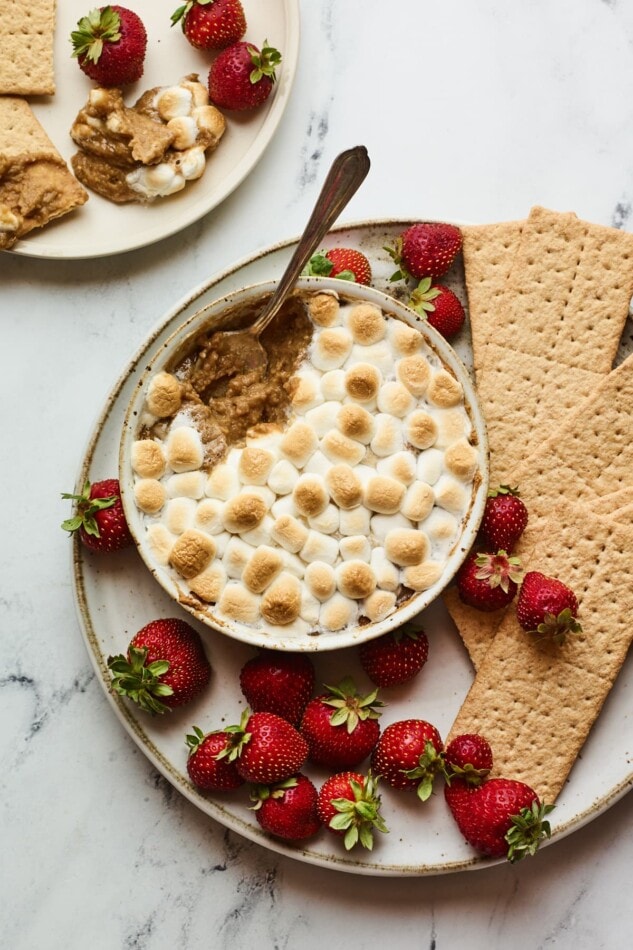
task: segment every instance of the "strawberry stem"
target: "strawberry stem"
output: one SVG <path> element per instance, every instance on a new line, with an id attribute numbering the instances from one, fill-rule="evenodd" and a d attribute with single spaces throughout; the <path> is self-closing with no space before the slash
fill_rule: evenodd
<path id="1" fill-rule="evenodd" d="M 128 657 L 121 655 L 108 657 L 108 667 L 112 674 L 112 690 L 119 695 L 129 698 L 142 709 L 152 714 L 161 714 L 170 711 L 170 707 L 160 701 L 160 697 L 173 695 L 173 688 L 159 679 L 170 669 L 169 661 L 157 660 L 145 666 L 148 653 L 148 647 L 141 648 L 130 646 Z"/>

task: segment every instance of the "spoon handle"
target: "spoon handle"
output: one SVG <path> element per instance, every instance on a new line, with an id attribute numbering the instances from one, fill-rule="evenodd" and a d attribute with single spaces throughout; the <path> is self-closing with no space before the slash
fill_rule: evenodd
<path id="1" fill-rule="evenodd" d="M 260 334 L 275 316 L 310 258 L 343 209 L 348 203 L 357 190 L 369 171 L 370 161 L 365 146 L 357 146 L 340 153 L 334 160 L 317 200 L 310 218 L 274 294 L 248 332 L 256 336 Z"/>

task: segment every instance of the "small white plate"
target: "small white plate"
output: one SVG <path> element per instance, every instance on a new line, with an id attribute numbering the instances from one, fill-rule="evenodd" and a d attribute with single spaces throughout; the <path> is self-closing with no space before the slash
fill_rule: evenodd
<path id="1" fill-rule="evenodd" d="M 92 663 L 117 717 L 148 759 L 190 802 L 223 825 L 270 850 L 315 865 L 353 873 L 388 876 L 420 876 L 487 867 L 496 862 L 479 857 L 462 839 L 445 805 L 440 783 L 431 800 L 423 805 L 414 796 L 382 788 L 383 812 L 390 833 L 377 836 L 372 853 L 357 848 L 347 854 L 340 840 L 324 830 L 301 846 L 292 846 L 266 835 L 257 823 L 244 790 L 222 796 L 199 793 L 187 779 L 185 735 L 195 723 L 206 732 L 238 721 L 244 704 L 238 685 L 239 669 L 255 650 L 204 626 L 179 609 L 153 579 L 134 548 L 110 557 L 93 556 L 75 542 L 73 549 L 74 588 L 80 624 Z M 194 703 L 163 718 L 151 718 L 109 691 L 108 655 L 124 651 L 133 634 L 152 619 L 177 615 L 185 618 L 201 632 L 214 672 L 209 690 Z M 633 786 L 630 730 L 623 727 L 630 718 L 633 658 L 626 662 L 559 799 L 551 818 L 553 843 L 598 816 Z M 194 291 L 171 311 L 145 342 L 116 383 L 94 427 L 78 479 L 79 486 L 87 476 L 94 480 L 116 476 L 119 444 L 125 411 L 147 360 L 182 320 L 209 302 L 244 285 L 281 275 L 295 244 L 289 241 L 245 260 Z M 472 681 L 472 668 L 459 637 L 441 602 L 436 602 L 419 617 L 430 641 L 429 661 L 419 677 L 407 686 L 380 691 L 386 706 L 381 720 L 383 727 L 401 718 L 427 718 L 446 736 Z M 355 246 L 366 252 L 372 263 L 375 287 L 397 293 L 399 286 L 388 284 L 393 265 L 383 250 L 411 221 L 378 221 L 336 228 L 323 245 Z M 359 667 L 355 647 L 313 655 L 318 684 L 336 682 L 351 673 L 362 690 L 371 686 Z M 465 363 L 470 362 L 468 329 L 453 344 Z M 444 281 L 463 296 L 461 269 L 455 266 Z M 322 771 L 309 770 L 317 785 L 326 777 Z M 629 326 L 624 338 L 633 339 Z"/>
<path id="2" fill-rule="evenodd" d="M 190 225 L 221 203 L 244 179 L 256 165 L 273 136 L 286 107 L 296 71 L 299 47 L 300 17 L 298 0 L 268 0 L 265 4 L 252 0 L 244 0 L 247 28 L 245 39 L 260 47 L 265 39 L 282 53 L 282 60 L 273 92 L 262 107 L 247 113 L 227 113 L 227 129 L 217 149 L 210 158 L 202 178 L 175 195 L 148 205 L 117 205 L 91 192 L 88 202 L 71 214 L 35 232 L 16 244 L 12 254 L 55 259 L 81 259 L 105 256 L 152 244 Z M 65 0 L 58 4 L 54 51 L 56 94 L 32 100 L 34 112 L 60 153 L 68 161 L 76 149 L 69 134 L 72 123 L 94 85 L 81 71 L 71 52 L 70 33 L 92 7 L 89 0 Z M 171 26 L 170 16 L 179 4 L 157 4 L 149 0 L 137 0 L 133 7 L 146 25 L 148 42 L 144 73 L 141 80 L 124 93 L 126 102 L 131 105 L 142 92 L 155 86 L 172 84 L 191 73 L 198 73 L 202 82 L 206 81 L 213 53 L 195 50 L 186 40 L 179 25 Z"/>

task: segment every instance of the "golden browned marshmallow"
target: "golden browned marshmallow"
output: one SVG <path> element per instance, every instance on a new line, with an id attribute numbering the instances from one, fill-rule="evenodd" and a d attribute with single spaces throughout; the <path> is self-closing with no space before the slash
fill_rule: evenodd
<path id="1" fill-rule="evenodd" d="M 362 502 L 363 492 L 362 483 L 351 466 L 342 463 L 331 466 L 325 477 L 326 483 L 332 499 L 340 508 L 349 509 L 356 507 Z"/>
<path id="2" fill-rule="evenodd" d="M 131 449 L 131 464 L 134 471 L 140 476 L 146 478 L 160 478 L 165 472 L 166 463 L 162 447 L 158 442 L 150 439 L 144 439 L 133 442 Z"/>
<path id="3" fill-rule="evenodd" d="M 420 530 L 400 528 L 388 532 L 385 539 L 385 553 L 392 562 L 400 566 L 411 566 L 419 564 L 429 555 L 430 543 L 428 537 Z"/>
<path id="4" fill-rule="evenodd" d="M 343 327 L 331 327 L 321 330 L 313 343 L 310 356 L 312 365 L 323 372 L 333 370 L 341 367 L 351 352 L 353 341 L 350 333 Z"/>
<path id="5" fill-rule="evenodd" d="M 367 598 L 376 588 L 376 577 L 371 567 L 365 560 L 350 560 L 342 562 L 335 570 L 337 587 L 344 596 L 357 600 Z"/>
<path id="6" fill-rule="evenodd" d="M 398 380 L 416 397 L 421 397 L 425 392 L 429 384 L 431 377 L 431 368 L 427 359 L 422 354 L 416 354 L 411 356 L 405 357 L 396 363 L 396 375 Z"/>
<path id="7" fill-rule="evenodd" d="M 459 404 L 463 399 L 463 390 L 461 385 L 458 380 L 445 370 L 439 370 L 433 376 L 427 390 L 427 398 L 432 404 L 441 408 L 450 408 Z"/>
<path id="8" fill-rule="evenodd" d="M 444 475 L 439 479 L 434 488 L 436 504 L 450 512 L 458 515 L 466 510 L 468 496 L 464 486 L 448 475 Z"/>
<path id="9" fill-rule="evenodd" d="M 205 498 L 199 502 L 196 509 L 195 520 L 196 526 L 210 534 L 217 534 L 223 531 L 223 518 L 224 504 L 217 499 Z"/>
<path id="10" fill-rule="evenodd" d="M 200 434 L 191 426 L 180 426 L 170 430 L 167 440 L 166 449 L 168 464 L 174 472 L 180 473 L 199 469 L 203 461 L 203 449 Z"/>
<path id="11" fill-rule="evenodd" d="M 292 493 L 292 497 L 297 511 L 307 517 L 315 517 L 325 510 L 329 501 L 329 495 L 322 476 L 315 474 L 304 474 L 302 474 L 297 481 Z"/>
<path id="12" fill-rule="evenodd" d="M 408 413 L 412 411 L 416 403 L 414 398 L 410 391 L 401 383 L 397 381 L 386 381 L 381 387 L 378 393 L 377 400 L 377 405 L 380 412 L 388 413 L 402 419 Z"/>
<path id="13" fill-rule="evenodd" d="M 371 413 L 356 403 L 347 403 L 340 408 L 336 415 L 336 423 L 341 433 L 349 438 L 365 444 L 370 442 L 375 432 L 375 420 Z"/>
<path id="14" fill-rule="evenodd" d="M 255 552 L 244 569 L 242 576 L 242 581 L 253 593 L 260 593 L 264 591 L 281 571 L 284 565 L 283 555 L 276 549 L 262 544 Z"/>
<path id="15" fill-rule="evenodd" d="M 423 338 L 419 331 L 416 330 L 398 319 L 390 320 L 388 333 L 392 348 L 398 355 L 405 356 L 410 356 L 417 352 L 420 348 L 423 342 Z"/>
<path id="16" fill-rule="evenodd" d="M 166 372 L 160 372 L 151 378 L 148 387 L 146 398 L 146 404 L 150 413 L 159 418 L 163 418 L 174 415 L 180 409 L 182 400 L 180 383 L 173 375 Z"/>
<path id="17" fill-rule="evenodd" d="M 372 511 L 384 514 L 393 514 L 399 510 L 406 490 L 402 482 L 388 476 L 376 475 L 368 480 L 364 492 L 364 505 Z"/>
<path id="18" fill-rule="evenodd" d="M 412 521 L 418 522 L 424 520 L 430 513 L 433 507 L 435 498 L 434 492 L 431 486 L 424 482 L 420 481 L 415 481 L 407 490 L 400 509 L 402 514 Z"/>
<path id="19" fill-rule="evenodd" d="M 292 553 L 296 553 L 301 550 L 307 539 L 308 535 L 308 530 L 305 525 L 290 514 L 282 514 L 275 520 L 271 529 L 271 538 L 288 551 Z"/>
<path id="20" fill-rule="evenodd" d="M 172 475 L 167 479 L 166 486 L 167 493 L 171 498 L 186 497 L 196 499 L 200 499 L 204 493 L 204 487 L 205 479 L 203 473 L 197 469 L 193 471 L 179 473 Z"/>
<path id="21" fill-rule="evenodd" d="M 478 459 L 476 449 L 465 439 L 460 439 L 447 448 L 444 455 L 445 464 L 448 472 L 465 481 L 471 481 L 478 467 Z"/>
<path id="22" fill-rule="evenodd" d="M 288 573 L 282 573 L 273 582 L 263 595 L 260 608 L 263 618 L 271 624 L 284 625 L 291 623 L 299 616 L 301 608 L 302 586 L 298 578 Z"/>
<path id="23" fill-rule="evenodd" d="M 396 606 L 396 593 L 384 590 L 376 590 L 366 599 L 363 608 L 363 612 L 371 622 L 377 622 L 383 620 L 393 612 Z"/>
<path id="24" fill-rule="evenodd" d="M 266 484 L 269 474 L 275 462 L 275 457 L 273 453 L 266 449 L 251 447 L 246 446 L 241 453 L 238 469 L 238 473 L 242 483 L 253 485 L 262 485 Z"/>
<path id="25" fill-rule="evenodd" d="M 203 571 L 195 577 L 189 580 L 189 589 L 201 599 L 208 603 L 216 603 L 219 599 L 226 583 L 227 579 L 226 572 L 221 562 L 216 561 L 212 563 Z"/>
<path id="26" fill-rule="evenodd" d="M 143 478 L 137 480 L 134 485 L 134 495 L 135 501 L 140 510 L 147 514 L 157 514 L 162 508 L 166 499 L 166 492 L 164 487 L 159 480 L 148 478 Z"/>
<path id="27" fill-rule="evenodd" d="M 321 532 L 311 529 L 308 533 L 306 541 L 299 553 L 302 560 L 306 562 L 319 561 L 323 561 L 332 565 L 336 562 L 339 552 L 339 547 L 338 540 L 331 536 L 323 534 Z"/>
<path id="28" fill-rule="evenodd" d="M 405 432 L 407 440 L 418 449 L 426 449 L 431 447 L 436 442 L 438 430 L 437 424 L 433 417 L 421 409 L 412 412 L 405 421 Z"/>
<path id="29" fill-rule="evenodd" d="M 309 297 L 307 306 L 311 319 L 317 326 L 324 327 L 331 327 L 336 325 L 339 321 L 339 317 L 340 305 L 337 297 L 330 293 L 317 293 Z"/>
<path id="30" fill-rule="evenodd" d="M 367 403 L 376 399 L 382 382 L 382 375 L 378 369 L 370 363 L 357 362 L 345 372 L 345 390 L 350 397 L 362 403 Z"/>
<path id="31" fill-rule="evenodd" d="M 190 528 L 182 534 L 173 545 L 170 555 L 169 562 L 180 575 L 186 579 L 192 578 L 203 571 L 210 563 L 215 555 L 216 546 L 211 536 L 205 533 Z"/>
<path id="32" fill-rule="evenodd" d="M 354 466 L 361 462 L 365 456 L 366 452 L 366 448 L 363 444 L 344 435 L 339 430 L 331 430 L 321 441 L 320 445 L 322 453 L 334 464 L 345 463 Z"/>
<path id="33" fill-rule="evenodd" d="M 240 485 L 238 476 L 235 470 L 225 463 L 220 463 L 213 468 L 209 474 L 205 488 L 205 493 L 210 497 L 222 500 L 227 500 L 238 493 Z"/>
<path id="34" fill-rule="evenodd" d="M 439 410 L 436 415 L 436 419 L 438 427 L 438 434 L 436 442 L 436 447 L 445 448 L 461 438 L 467 438 L 471 430 L 471 425 L 467 417 L 461 409 L 453 408 L 454 409 Z"/>
<path id="35" fill-rule="evenodd" d="M 358 609 L 357 602 L 345 596 L 339 592 L 335 592 L 330 599 L 322 604 L 319 616 L 319 620 L 322 627 L 331 631 L 336 631 L 342 629 L 355 621 L 358 614 Z"/>
<path id="36" fill-rule="evenodd" d="M 336 589 L 336 577 L 334 569 L 331 565 L 321 561 L 314 561 L 307 565 L 305 572 L 305 582 L 310 594 L 320 602 L 328 600 L 334 593 Z"/>
<path id="37" fill-rule="evenodd" d="M 343 560 L 362 560 L 370 563 L 371 552 L 372 550 L 370 541 L 365 535 L 357 535 L 355 536 L 342 537 L 339 542 L 340 553 Z"/>
<path id="38" fill-rule="evenodd" d="M 223 524 L 225 529 L 232 533 L 239 533 L 252 530 L 258 526 L 266 514 L 267 510 L 266 504 L 262 497 L 252 492 L 245 491 L 230 499 L 226 504 L 223 516 Z"/>
<path id="39" fill-rule="evenodd" d="M 162 523 L 155 523 L 149 525 L 147 529 L 147 537 L 148 545 L 156 561 L 161 565 L 166 566 L 169 561 L 169 555 L 176 538 Z"/>
<path id="40" fill-rule="evenodd" d="M 425 560 L 418 565 L 406 567 L 403 572 L 403 582 L 405 586 L 417 592 L 429 589 L 440 579 L 443 571 L 443 564 L 430 560 Z"/>
<path id="41" fill-rule="evenodd" d="M 254 623 L 259 619 L 260 603 L 259 597 L 244 587 L 240 582 L 230 581 L 224 586 L 217 604 L 218 611 L 228 618 L 243 623 Z"/>
<path id="42" fill-rule="evenodd" d="M 285 432 L 280 442 L 280 449 L 289 460 L 299 468 L 303 467 L 318 446 L 318 439 L 312 427 L 304 421 L 296 421 Z"/>
<path id="43" fill-rule="evenodd" d="M 416 479 L 417 458 L 411 451 L 400 451 L 391 456 L 379 459 L 376 465 L 376 470 L 379 475 L 387 475 L 400 481 L 405 485 L 409 485 Z"/>
<path id="44" fill-rule="evenodd" d="M 457 532 L 458 524 L 454 516 L 446 510 L 435 508 L 424 521 L 423 529 L 432 542 L 438 544 L 452 540 L 455 536 Z"/>
<path id="45" fill-rule="evenodd" d="M 379 341 L 386 335 L 386 321 L 380 309 L 373 304 L 365 303 L 359 303 L 350 307 L 347 322 L 348 327 L 355 342 L 364 345 L 370 345 Z"/>
<path id="46" fill-rule="evenodd" d="M 293 409 L 300 414 L 304 413 L 315 407 L 323 402 L 323 397 L 320 386 L 320 375 L 314 371 L 305 369 L 291 378 L 291 382 L 294 386 L 291 402 Z"/>

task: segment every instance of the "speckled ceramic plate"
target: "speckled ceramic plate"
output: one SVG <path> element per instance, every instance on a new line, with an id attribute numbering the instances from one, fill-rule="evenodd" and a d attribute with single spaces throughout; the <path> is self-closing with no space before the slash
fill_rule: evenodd
<path id="1" fill-rule="evenodd" d="M 181 611 L 153 579 L 134 549 L 106 558 L 93 557 L 76 544 L 74 550 L 74 583 L 79 619 L 89 654 L 116 716 L 150 761 L 174 786 L 209 817 L 270 850 L 309 863 L 352 873 L 392 876 L 422 876 L 490 866 L 491 862 L 477 856 L 463 841 L 445 805 L 441 791 L 423 806 L 414 797 L 383 788 L 383 813 L 390 833 L 378 836 L 372 853 L 359 849 L 346 853 L 339 839 L 324 830 L 301 846 L 291 846 L 263 834 L 256 821 L 244 790 L 226 796 L 200 794 L 187 779 L 185 735 L 195 723 L 206 732 L 238 721 L 244 704 L 237 681 L 240 668 L 255 649 L 202 626 Z M 132 635 L 149 620 L 181 614 L 200 629 L 214 671 L 210 689 L 197 702 L 162 719 L 153 719 L 109 692 L 108 655 L 123 651 Z M 624 666 L 552 815 L 552 843 L 583 826 L 611 805 L 633 786 L 630 711 L 633 672 L 630 659 Z M 290 241 L 246 259 L 195 290 L 166 316 L 128 365 L 114 387 L 92 433 L 78 480 L 111 477 L 117 470 L 120 435 L 125 411 L 146 359 L 180 322 L 210 301 L 244 285 L 280 275 L 295 243 Z M 435 724 L 443 736 L 447 733 L 472 681 L 472 669 L 459 637 L 441 602 L 434 602 L 419 618 L 431 643 L 428 663 L 416 680 L 404 687 L 383 690 L 383 725 L 407 717 L 425 718 Z M 334 229 L 325 244 L 351 244 L 365 250 L 372 262 L 376 287 L 394 292 L 388 280 L 393 266 L 382 248 L 410 222 L 382 220 Z M 359 667 L 355 647 L 314 655 L 318 683 L 331 682 L 351 673 L 361 688 L 370 685 Z M 466 330 L 454 344 L 465 363 L 470 363 L 469 336 Z M 446 280 L 463 296 L 463 282 L 459 266 L 454 267 Z M 318 785 L 325 775 L 314 769 L 310 773 Z M 623 338 L 631 340 L 630 325 Z"/>
<path id="2" fill-rule="evenodd" d="M 93 193 L 86 204 L 75 212 L 30 235 L 15 246 L 11 253 L 27 256 L 56 259 L 83 259 L 109 255 L 152 244 L 186 227 L 213 209 L 237 187 L 256 165 L 272 138 L 285 110 L 294 79 L 299 51 L 300 15 L 298 0 L 268 0 L 265 4 L 252 0 L 244 2 L 247 21 L 246 40 L 260 47 L 265 39 L 282 53 L 282 64 L 278 70 L 274 92 L 262 107 L 249 113 L 227 113 L 227 129 L 217 150 L 209 160 L 203 177 L 177 194 L 149 205 L 116 205 Z M 54 57 L 57 92 L 53 96 L 33 100 L 33 111 L 62 155 L 67 161 L 76 150 L 69 134 L 72 123 L 94 83 L 84 76 L 71 54 L 70 33 L 91 7 L 83 0 L 64 0 L 57 5 Z M 214 54 L 193 49 L 186 40 L 179 26 L 171 27 L 170 16 L 179 3 L 157 4 L 149 0 L 135 0 L 134 9 L 143 20 L 149 36 L 143 77 L 125 95 L 126 102 L 131 103 L 144 91 L 155 86 L 175 83 L 188 74 L 197 73 L 204 83 Z"/>

